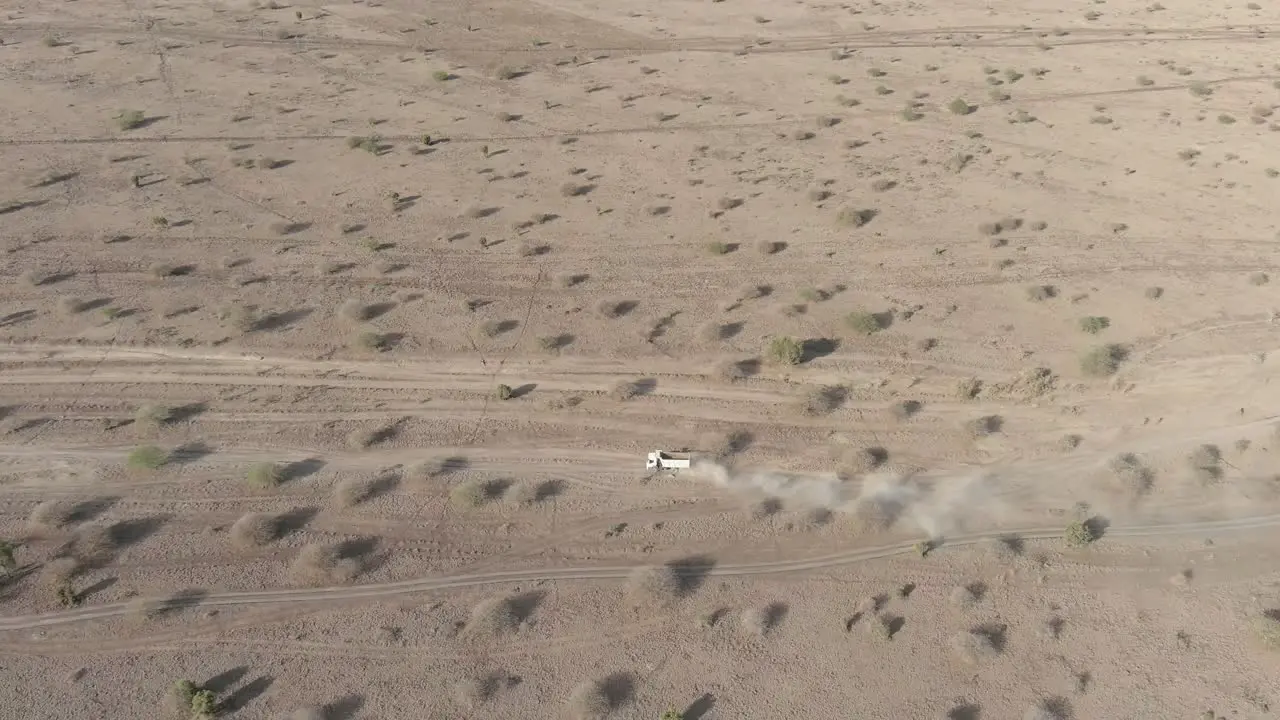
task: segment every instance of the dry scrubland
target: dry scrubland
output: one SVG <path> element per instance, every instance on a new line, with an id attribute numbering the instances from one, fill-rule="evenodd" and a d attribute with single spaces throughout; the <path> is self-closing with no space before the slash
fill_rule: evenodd
<path id="1" fill-rule="evenodd" d="M 1280 595 L 1274 555 L 1280 445 L 1275 410 L 1280 76 L 1274 8 L 1243 2 L 765 3 L 757 0 L 633 3 L 96 3 L 36 1 L 11 7 L 0 30 L 3 98 L 0 501 L 0 689 L 11 717 L 460 718 L 1260 718 L 1279 703 Z M 694 477 L 644 476 L 644 450 L 699 449 L 711 464 Z"/>

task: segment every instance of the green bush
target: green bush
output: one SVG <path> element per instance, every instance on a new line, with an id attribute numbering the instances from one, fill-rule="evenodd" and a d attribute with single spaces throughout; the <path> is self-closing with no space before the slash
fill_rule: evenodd
<path id="1" fill-rule="evenodd" d="M 247 479 L 250 485 L 262 488 L 269 488 L 277 486 L 283 479 L 283 472 L 281 468 L 273 463 L 264 462 L 253 465 L 249 470 L 247 474 Z"/>
<path id="2" fill-rule="evenodd" d="M 128 467 L 139 469 L 155 470 L 166 464 L 169 458 L 167 452 L 156 446 L 149 445 L 137 448 L 130 452 L 127 458 Z"/>
<path id="3" fill-rule="evenodd" d="M 1088 316 L 1080 318 L 1079 322 L 1079 326 L 1082 331 L 1091 334 L 1096 334 L 1109 327 L 1109 318 L 1100 316 Z"/>
<path id="4" fill-rule="evenodd" d="M 513 397 L 513 390 L 509 385 L 503 384 L 498 384 L 496 391 L 496 395 L 499 400 L 507 400 Z"/>
<path id="5" fill-rule="evenodd" d="M 1113 344 L 1108 344 L 1096 347 L 1088 351 L 1081 357 L 1080 364 L 1082 372 L 1086 375 L 1093 377 L 1104 377 L 1112 375 L 1117 371 L 1120 364 L 1126 357 L 1126 352 L 1123 347 Z"/>
<path id="6" fill-rule="evenodd" d="M 1082 547 L 1094 542 L 1098 538 L 1096 530 L 1086 520 L 1075 520 L 1067 525 L 1064 534 L 1064 540 L 1069 547 Z"/>
<path id="7" fill-rule="evenodd" d="M 770 358 L 775 362 L 786 365 L 798 365 L 803 358 L 803 344 L 790 337 L 782 336 L 773 338 L 769 343 L 768 352 Z"/>
<path id="8" fill-rule="evenodd" d="M 863 335 L 870 335 L 882 330 L 882 324 L 879 318 L 873 313 L 862 311 L 854 311 L 845 316 L 845 324 L 854 332 Z"/>

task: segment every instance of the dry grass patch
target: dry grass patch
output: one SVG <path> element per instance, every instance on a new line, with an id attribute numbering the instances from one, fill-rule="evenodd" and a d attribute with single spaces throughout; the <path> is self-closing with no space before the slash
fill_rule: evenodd
<path id="1" fill-rule="evenodd" d="M 277 530 L 276 518 L 269 514 L 258 512 L 250 512 L 243 515 L 232 524 L 229 535 L 234 544 L 242 548 L 252 548 L 264 545 L 275 539 Z"/>
<path id="2" fill-rule="evenodd" d="M 783 336 L 770 339 L 766 355 L 776 364 L 792 366 L 797 365 L 803 360 L 803 344 L 790 337 Z"/>
<path id="3" fill-rule="evenodd" d="M 460 633 L 462 638 L 480 640 L 492 640 L 502 636 L 515 633 L 520 628 L 521 618 L 514 598 L 507 596 L 487 598 L 474 606 Z"/>
<path id="4" fill-rule="evenodd" d="M 1270 611 L 1254 619 L 1252 624 L 1255 635 L 1267 649 L 1280 651 L 1280 612 Z"/>
<path id="5" fill-rule="evenodd" d="M 1153 485 L 1154 477 L 1153 471 L 1146 467 L 1136 455 L 1129 453 L 1124 453 L 1114 457 L 1109 464 L 1109 468 L 1113 474 L 1117 485 L 1128 494 L 1135 496 L 1144 495 L 1150 491 Z"/>
<path id="6" fill-rule="evenodd" d="M 37 533 L 54 531 L 63 527 L 72 519 L 73 509 L 68 505 L 54 500 L 46 500 L 36 505 L 28 515 L 26 522 L 28 529 Z"/>
<path id="7" fill-rule="evenodd" d="M 129 468 L 137 470 L 156 470 L 165 465 L 169 460 L 169 453 L 153 444 L 137 448 L 130 452 L 126 459 L 126 463 Z"/>
<path id="8" fill-rule="evenodd" d="M 814 416 L 826 415 L 840 407 L 847 395 L 847 389 L 842 386 L 822 386 L 809 389 L 801 397 L 799 407 L 803 414 Z"/>
<path id="9" fill-rule="evenodd" d="M 1107 344 L 1093 348 L 1080 357 L 1080 369 L 1086 376 L 1095 377 L 1106 377 L 1114 374 L 1127 356 L 1127 350 L 1122 346 L 1115 344 Z"/>
<path id="10" fill-rule="evenodd" d="M 986 628 L 975 628 L 958 633 L 952 637 L 950 644 L 955 655 L 963 662 L 970 665 L 975 665 L 989 661 L 999 655 L 1001 651 L 1001 645 L 999 632 Z"/>
<path id="11" fill-rule="evenodd" d="M 451 504 L 460 509 L 467 509 L 476 508 L 489 502 L 500 496 L 507 487 L 507 483 L 502 481 L 471 479 L 460 483 L 450 490 L 449 497 Z"/>
<path id="12" fill-rule="evenodd" d="M 670 565 L 659 565 L 637 568 L 633 571 L 628 579 L 627 588 L 627 595 L 631 605 L 637 607 L 667 607 L 679 599 L 683 592 L 682 580 L 676 568 Z"/>
<path id="13" fill-rule="evenodd" d="M 836 224 L 843 227 L 852 227 L 856 228 L 864 226 L 872 220 L 876 216 L 876 211 L 869 209 L 861 209 L 850 207 L 844 207 L 837 212 L 836 219 Z"/>
<path id="14" fill-rule="evenodd" d="M 610 690 L 608 682 L 604 680 L 587 680 L 577 684 L 570 694 L 567 705 L 569 715 L 572 720 L 603 720 L 612 714 L 620 702 Z"/>
<path id="15" fill-rule="evenodd" d="M 344 556 L 341 545 L 333 544 L 317 544 L 305 545 L 299 552 L 289 569 L 290 578 L 295 584 L 309 586 L 347 583 L 354 579 L 361 571 L 361 565 L 358 559 Z"/>
<path id="16" fill-rule="evenodd" d="M 281 467 L 273 463 L 264 462 L 254 464 L 247 472 L 246 477 L 247 483 L 253 487 L 266 489 L 276 487 L 284 480 L 284 472 Z"/>
<path id="17" fill-rule="evenodd" d="M 870 335 L 880 331 L 885 326 L 881 319 L 877 314 L 861 310 L 848 313 L 844 318 L 846 326 L 854 333 L 862 335 Z"/>

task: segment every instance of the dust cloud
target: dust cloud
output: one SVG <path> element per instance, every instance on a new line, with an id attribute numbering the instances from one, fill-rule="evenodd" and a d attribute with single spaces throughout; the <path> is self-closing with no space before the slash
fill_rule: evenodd
<path id="1" fill-rule="evenodd" d="M 975 524 L 994 519 L 1003 512 L 993 476 L 979 472 L 933 476 L 889 471 L 869 473 L 858 478 L 844 478 L 834 473 L 799 474 L 765 470 L 737 470 L 707 459 L 693 463 L 692 472 L 697 479 L 739 493 L 775 498 L 788 510 L 825 510 L 844 514 L 864 513 L 883 519 L 884 528 L 911 529 L 935 538 L 969 529 Z"/>

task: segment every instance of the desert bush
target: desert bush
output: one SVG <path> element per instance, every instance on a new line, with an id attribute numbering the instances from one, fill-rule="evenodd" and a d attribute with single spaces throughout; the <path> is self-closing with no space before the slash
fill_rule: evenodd
<path id="1" fill-rule="evenodd" d="M 252 548 L 267 544 L 276 538 L 276 519 L 269 514 L 257 512 L 250 512 L 243 515 L 232 524 L 229 534 L 233 543 L 242 548 Z"/>
<path id="2" fill-rule="evenodd" d="M 1082 331 L 1091 334 L 1096 334 L 1108 328 L 1110 323 L 1109 318 L 1100 316 L 1087 316 L 1079 319 L 1078 324 Z"/>
<path id="3" fill-rule="evenodd" d="M 217 711 L 217 705 L 215 697 L 212 691 L 207 689 L 200 689 L 193 694 L 190 705 L 191 715 L 194 720 L 209 720 L 214 717 Z"/>
<path id="4" fill-rule="evenodd" d="M 993 633 L 980 627 L 966 631 L 962 631 L 953 636 L 951 642 L 951 648 L 960 660 L 968 664 L 973 665 L 988 661 L 999 655 L 1000 651 Z"/>
<path id="5" fill-rule="evenodd" d="M 157 470 L 168 462 L 169 456 L 167 452 L 157 446 L 150 445 L 137 448 L 130 452 L 126 460 L 128 466 L 133 469 Z"/>
<path id="6" fill-rule="evenodd" d="M 1124 453 L 1114 457 L 1110 462 L 1109 466 L 1119 486 L 1128 493 L 1132 495 L 1141 495 L 1146 493 L 1151 489 L 1155 474 L 1141 462 L 1140 458 L 1130 453 Z"/>
<path id="7" fill-rule="evenodd" d="M 1255 618 L 1253 622 L 1253 629 L 1255 634 L 1265 647 L 1272 650 L 1280 650 L 1280 613 L 1270 612 Z"/>
<path id="8" fill-rule="evenodd" d="M 968 610 L 975 606 L 980 600 L 980 596 L 970 586 L 958 586 L 953 588 L 949 595 L 949 602 L 954 606 L 963 610 Z"/>
<path id="9" fill-rule="evenodd" d="M 869 472 L 879 467 L 887 460 L 888 454 L 883 448 L 875 447 L 848 449 L 842 453 L 839 459 L 840 472 L 855 475 Z"/>
<path id="10" fill-rule="evenodd" d="M 682 595 L 682 583 L 676 568 L 670 565 L 658 565 L 637 568 L 629 575 L 627 586 L 627 594 L 630 601 L 634 606 L 657 607 L 665 607 L 676 601 Z"/>
<path id="11" fill-rule="evenodd" d="M 640 387 L 638 383 L 631 381 L 622 380 L 617 382 L 612 388 L 610 394 L 613 399 L 619 401 L 625 401 L 633 398 L 640 394 Z"/>
<path id="12" fill-rule="evenodd" d="M 357 559 L 342 556 L 340 545 L 308 544 L 301 549 L 291 565 L 289 572 L 291 580 L 296 584 L 309 585 L 338 584 L 348 582 L 359 574 L 361 567 Z"/>
<path id="13" fill-rule="evenodd" d="M 772 619 L 768 608 L 762 607 L 751 607 L 743 610 L 740 616 L 741 629 L 746 633 L 753 636 L 762 637 L 768 633 L 772 624 Z"/>
<path id="14" fill-rule="evenodd" d="M 611 319 L 615 319 L 621 317 L 627 313 L 631 305 L 629 302 L 609 299 L 607 299 L 600 302 L 597 308 L 598 312 L 604 317 Z"/>
<path id="15" fill-rule="evenodd" d="M 509 385 L 503 384 L 497 385 L 495 394 L 498 400 L 510 400 L 513 396 L 513 390 Z"/>
<path id="16" fill-rule="evenodd" d="M 143 112 L 138 110 L 122 110 L 117 117 L 117 123 L 119 128 L 124 131 L 135 129 L 143 125 L 145 121 L 145 116 Z"/>
<path id="17" fill-rule="evenodd" d="M 478 507 L 492 499 L 495 494 L 496 486 L 492 483 L 477 479 L 471 479 L 458 484 L 449 493 L 450 502 L 456 507 L 465 509 Z"/>
<path id="18" fill-rule="evenodd" d="M 391 346 L 391 342 L 385 334 L 370 330 L 364 330 L 357 333 L 354 343 L 358 348 L 368 351 L 375 352 L 382 352 L 388 350 Z"/>
<path id="19" fill-rule="evenodd" d="M 684 715 L 680 712 L 672 708 L 669 708 L 662 713 L 659 720 L 684 720 Z"/>
<path id="20" fill-rule="evenodd" d="M 1083 547 L 1097 540 L 1098 536 L 1097 532 L 1093 525 L 1086 520 L 1077 519 L 1069 523 L 1066 527 L 1064 533 L 1064 541 L 1070 547 Z"/>
<path id="21" fill-rule="evenodd" d="M 29 529 L 36 532 L 45 532 L 61 528 L 70 521 L 72 514 L 72 509 L 66 504 L 51 500 L 46 500 L 36 505 L 28 515 L 26 522 Z"/>
<path id="22" fill-rule="evenodd" d="M 569 714 L 573 720 L 603 720 L 614 710 L 614 705 L 607 687 L 603 681 L 587 680 L 577 684 L 569 696 L 568 705 Z"/>
<path id="23" fill-rule="evenodd" d="M 1266 285 L 1269 281 L 1269 277 L 1267 273 L 1263 272 L 1255 272 L 1249 275 L 1248 280 L 1251 285 L 1257 286 Z"/>
<path id="24" fill-rule="evenodd" d="M 1065 720 L 1065 716 L 1058 704 L 1052 702 L 1047 700 L 1041 700 L 1026 710 L 1022 717 L 1022 720 Z"/>
<path id="25" fill-rule="evenodd" d="M 460 636 L 471 639 L 492 639 L 513 633 L 519 629 L 520 621 L 513 600 L 506 596 L 487 598 L 473 606 L 468 619 L 460 632 Z"/>
<path id="26" fill-rule="evenodd" d="M 1217 446 L 1209 444 L 1202 444 L 1189 454 L 1187 461 L 1194 477 L 1202 483 L 1210 483 L 1221 479 L 1222 473 L 1221 465 L 1222 459 L 1221 451 Z"/>
<path id="27" fill-rule="evenodd" d="M 881 320 L 876 314 L 865 311 L 859 310 L 851 312 L 844 317 L 845 323 L 853 332 L 863 335 L 870 335 L 880 331 L 883 327 Z"/>
<path id="28" fill-rule="evenodd" d="M 273 463 L 261 462 L 251 466 L 246 475 L 247 482 L 253 487 L 264 488 L 271 488 L 280 484 L 284 478 L 284 473 L 281 467 Z"/>
<path id="29" fill-rule="evenodd" d="M 189 714 L 192 706 L 192 700 L 199 689 L 191 680 L 181 679 L 174 682 L 167 691 L 164 703 L 167 713 L 176 716 L 181 716 Z"/>
<path id="30" fill-rule="evenodd" d="M 808 389 L 801 397 L 799 408 L 804 414 L 814 416 L 829 414 L 839 407 L 843 402 L 847 392 L 846 388 L 839 386 L 821 386 Z"/>
<path id="31" fill-rule="evenodd" d="M 347 446 L 354 450 L 364 450 L 393 436 L 395 425 L 385 425 L 371 428 L 361 428 L 351 431 L 346 438 Z"/>
<path id="32" fill-rule="evenodd" d="M 380 137 L 375 134 L 370 136 L 358 136 L 348 137 L 346 141 L 347 147 L 351 149 L 360 149 L 375 155 L 379 153 L 380 149 Z"/>
<path id="33" fill-rule="evenodd" d="M 961 115 L 967 115 L 973 112 L 976 108 L 972 106 L 962 98 L 956 98 L 948 105 L 948 109 L 954 114 Z"/>
<path id="34" fill-rule="evenodd" d="M 46 562 L 41 572 L 41 581 L 46 587 L 53 588 L 66 584 L 80 573 L 83 568 L 80 560 L 70 556 L 62 556 Z"/>
<path id="35" fill-rule="evenodd" d="M 970 400 L 976 398 L 981 391 L 983 386 L 981 381 L 975 377 L 968 377 L 958 381 L 956 387 L 956 396 L 962 400 Z"/>
<path id="36" fill-rule="evenodd" d="M 836 219 L 836 223 L 841 226 L 850 227 L 860 227 L 871 221 L 874 217 L 875 211 L 867 209 L 859 209 L 851 207 L 844 207 L 837 212 Z"/>
<path id="37" fill-rule="evenodd" d="M 219 314 L 219 319 L 239 331 L 249 333 L 258 326 L 259 319 L 254 309 L 249 306 L 238 304 L 233 304 L 222 309 Z"/>
<path id="38" fill-rule="evenodd" d="M 1114 344 L 1106 344 L 1091 349 L 1081 356 L 1080 363 L 1081 370 L 1085 375 L 1093 377 L 1105 377 L 1114 374 L 1118 369 L 1120 364 L 1125 358 L 1127 354 L 1122 346 Z"/>
<path id="39" fill-rule="evenodd" d="M 1026 295 L 1029 300 L 1036 301 L 1042 301 L 1056 297 L 1057 291 L 1055 287 L 1047 285 L 1037 285 L 1026 288 Z"/>
<path id="40" fill-rule="evenodd" d="M 362 322 L 369 319 L 371 313 L 369 307 L 360 301 L 355 299 L 348 299 L 343 302 L 338 310 L 338 314 L 342 319 L 355 322 Z"/>
<path id="41" fill-rule="evenodd" d="M 1003 425 L 1003 420 L 999 416 L 993 415 L 988 415 L 969 420 L 964 424 L 963 429 L 968 436 L 975 439 L 989 436 L 1000 431 Z"/>
<path id="42" fill-rule="evenodd" d="M 153 404 L 148 404 L 139 407 L 134 414 L 134 421 L 135 425 L 141 428 L 146 428 L 153 429 L 168 423 L 173 412 L 167 407 Z"/>
<path id="43" fill-rule="evenodd" d="M 714 255 L 722 255 L 726 254 L 730 251 L 730 247 L 728 244 L 721 241 L 711 241 L 705 246 L 708 253 Z"/>
<path id="44" fill-rule="evenodd" d="M 785 365 L 798 365 L 803 359 L 803 344 L 790 337 L 780 336 L 770 340 L 767 352 L 769 358 L 775 363 Z"/>

